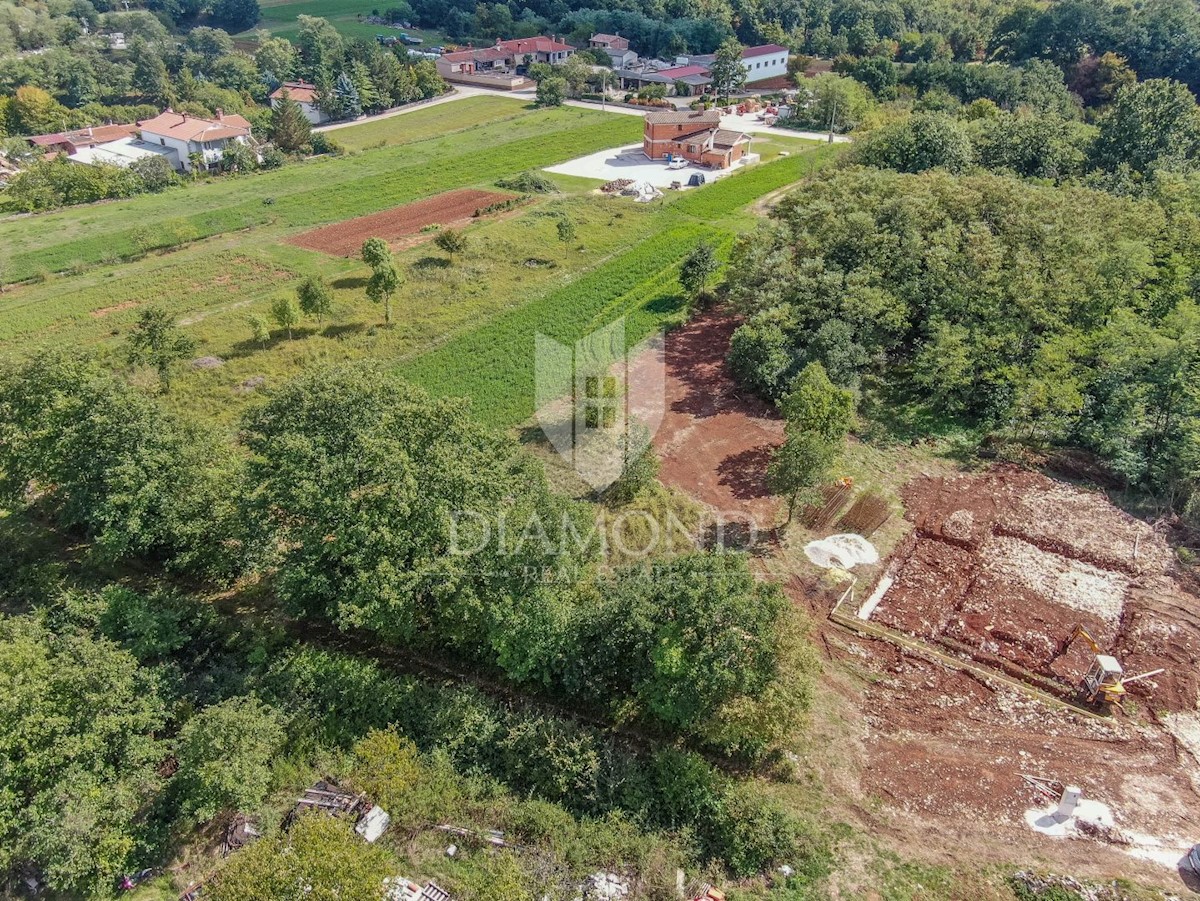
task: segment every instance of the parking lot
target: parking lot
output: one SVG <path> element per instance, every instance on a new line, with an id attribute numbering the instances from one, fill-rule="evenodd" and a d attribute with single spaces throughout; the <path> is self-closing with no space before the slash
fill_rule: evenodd
<path id="1" fill-rule="evenodd" d="M 629 179 L 646 182 L 658 188 L 668 188 L 674 181 L 686 185 L 693 173 L 703 173 L 708 181 L 738 171 L 745 166 L 758 160 L 758 155 L 752 154 L 735 164 L 731 169 L 715 170 L 700 166 L 690 165 L 683 169 L 669 169 L 665 161 L 651 161 L 644 155 L 641 144 L 634 144 L 593 154 L 550 167 L 546 171 L 553 173 L 610 181 L 618 179 Z"/>

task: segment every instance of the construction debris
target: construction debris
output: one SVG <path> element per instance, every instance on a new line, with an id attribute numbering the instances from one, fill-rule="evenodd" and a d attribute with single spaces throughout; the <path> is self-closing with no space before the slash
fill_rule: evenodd
<path id="1" fill-rule="evenodd" d="M 611 194 L 618 193 L 633 183 L 633 179 L 623 178 L 610 181 L 604 184 L 600 190 L 604 193 Z"/>
<path id="2" fill-rule="evenodd" d="M 451 901 L 451 895 L 435 883 L 431 881 L 423 885 L 401 876 L 384 879 L 385 901 Z"/>
<path id="3" fill-rule="evenodd" d="M 601 871 L 591 874 L 579 887 L 580 894 L 575 901 L 610 901 L 627 897 L 630 891 L 629 884 L 615 874 Z"/>

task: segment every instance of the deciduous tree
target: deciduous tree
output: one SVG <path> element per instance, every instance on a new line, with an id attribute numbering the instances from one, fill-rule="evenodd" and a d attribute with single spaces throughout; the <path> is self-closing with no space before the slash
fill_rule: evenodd
<path id="1" fill-rule="evenodd" d="M 141 311 L 136 324 L 126 341 L 126 356 L 132 365 L 149 365 L 157 371 L 163 391 L 169 393 L 172 371 L 176 364 L 193 353 L 196 345 L 192 338 L 181 331 L 170 314 L 158 307 L 148 307 Z"/>
<path id="2" fill-rule="evenodd" d="M 280 327 L 286 330 L 289 340 L 293 339 L 293 329 L 299 325 L 301 320 L 301 309 L 295 298 L 288 296 L 280 296 L 273 301 L 271 308 L 271 316 Z"/>

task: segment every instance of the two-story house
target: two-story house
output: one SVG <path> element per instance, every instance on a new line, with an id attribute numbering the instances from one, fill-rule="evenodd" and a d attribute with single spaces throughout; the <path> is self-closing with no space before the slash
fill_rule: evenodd
<path id="1" fill-rule="evenodd" d="M 193 154 L 198 154 L 205 169 L 214 166 L 221 160 L 226 145 L 231 142 L 250 143 L 251 125 L 246 119 L 238 115 L 225 115 L 220 109 L 212 120 L 183 113 L 177 113 L 169 108 L 157 117 L 137 123 L 143 142 L 162 146 L 175 151 L 182 172 L 191 172 L 193 168 Z"/>
<path id="2" fill-rule="evenodd" d="M 750 143 L 749 137 L 743 133 L 721 128 L 721 114 L 718 110 L 687 111 L 652 112 L 645 115 L 643 147 L 644 155 L 653 160 L 682 158 L 697 164 L 720 169 L 730 168 L 745 156 Z"/>
<path id="3" fill-rule="evenodd" d="M 638 60 L 638 55 L 631 49 L 629 39 L 614 34 L 596 33 L 589 40 L 589 48 L 602 50 L 609 56 L 614 69 L 624 69 L 633 66 Z"/>

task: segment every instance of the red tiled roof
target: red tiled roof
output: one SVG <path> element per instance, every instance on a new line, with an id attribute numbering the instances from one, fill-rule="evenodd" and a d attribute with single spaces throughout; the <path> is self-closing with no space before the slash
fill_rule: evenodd
<path id="1" fill-rule="evenodd" d="M 277 89 L 270 95 L 271 99 L 280 99 L 285 91 L 293 101 L 312 104 L 316 101 L 317 90 L 314 84 L 303 82 L 286 82 Z"/>
<path id="2" fill-rule="evenodd" d="M 544 36 L 539 36 L 533 38 L 498 41 L 496 46 L 504 48 L 514 54 L 544 53 L 574 51 L 573 47 Z"/>
<path id="3" fill-rule="evenodd" d="M 440 59 L 450 62 L 470 62 L 475 60 L 475 50 L 463 50 L 442 54 Z"/>
<path id="4" fill-rule="evenodd" d="M 133 136 L 138 130 L 136 125 L 101 125 L 60 133 L 32 136 L 28 140 L 35 145 L 42 147 L 69 146 L 72 150 L 110 142 Z"/>
<path id="5" fill-rule="evenodd" d="M 683 66 L 660 70 L 658 74 L 671 78 L 677 79 L 695 75 L 710 75 L 709 69 L 703 66 L 697 65 Z"/>
<path id="6" fill-rule="evenodd" d="M 240 115 L 230 114 L 213 120 L 177 113 L 168 109 L 155 118 L 138 123 L 140 130 L 144 133 L 160 136 L 167 136 L 186 141 L 206 141 L 250 135 L 250 123 Z"/>
<path id="7" fill-rule="evenodd" d="M 698 126 L 718 125 L 722 115 L 718 110 L 688 111 L 673 111 L 652 112 L 645 114 L 645 122 L 652 124 L 694 124 Z"/>
<path id="8" fill-rule="evenodd" d="M 745 48 L 742 53 L 742 58 L 745 59 L 765 55 L 779 53 L 789 53 L 788 49 L 777 44 L 768 44 Z"/>

